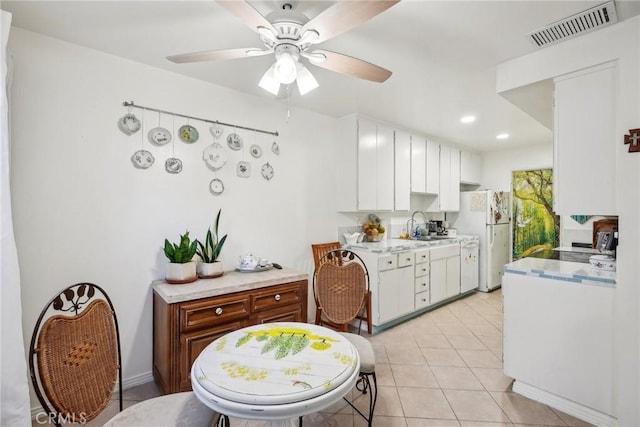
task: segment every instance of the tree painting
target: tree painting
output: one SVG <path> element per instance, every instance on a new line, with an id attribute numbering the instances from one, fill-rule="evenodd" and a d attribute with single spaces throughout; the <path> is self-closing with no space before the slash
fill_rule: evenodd
<path id="1" fill-rule="evenodd" d="M 512 213 L 513 241 L 513 260 L 518 259 L 526 256 L 538 249 L 547 248 L 553 248 L 559 246 L 560 219 L 553 211 L 552 197 L 553 179 L 552 169 L 538 169 L 540 170 L 516 171 L 512 172 L 512 181 L 513 209 Z"/>

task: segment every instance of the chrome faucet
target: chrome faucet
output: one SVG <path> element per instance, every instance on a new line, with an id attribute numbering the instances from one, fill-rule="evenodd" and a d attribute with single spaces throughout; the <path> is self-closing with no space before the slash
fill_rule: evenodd
<path id="1" fill-rule="evenodd" d="M 413 237 L 415 232 L 418 228 L 418 224 L 416 220 L 415 219 L 415 215 L 417 214 L 421 214 L 423 218 L 424 222 L 425 226 L 426 225 L 428 221 L 425 212 L 416 210 L 418 211 L 413 212 L 411 219 L 407 221 L 407 225 L 411 222 L 413 222 L 416 228 L 415 231 L 412 227 L 409 232 L 409 234 Z"/>

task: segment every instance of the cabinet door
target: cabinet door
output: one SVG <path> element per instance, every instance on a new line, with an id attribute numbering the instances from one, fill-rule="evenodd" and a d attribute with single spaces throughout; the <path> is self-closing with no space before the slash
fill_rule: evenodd
<path id="1" fill-rule="evenodd" d="M 376 210 L 393 210 L 394 206 L 394 133 L 393 129 L 382 125 L 377 125 L 377 131 L 376 135 L 377 141 L 376 157 L 377 161 L 376 180 L 377 189 L 376 196 Z"/>
<path id="2" fill-rule="evenodd" d="M 431 194 L 439 194 L 440 182 L 440 145 L 432 141 L 427 141 L 426 146 L 426 175 L 425 192 Z"/>
<path id="3" fill-rule="evenodd" d="M 358 183 L 357 187 L 358 210 L 377 210 L 377 147 L 376 124 L 366 119 L 358 118 L 358 163 L 357 167 Z"/>
<path id="4" fill-rule="evenodd" d="M 450 179 L 451 167 L 451 148 L 442 144 L 440 147 L 440 175 L 439 207 L 441 211 L 449 209 L 450 203 L 450 189 L 451 183 Z"/>
<path id="5" fill-rule="evenodd" d="M 397 282 L 398 305 L 395 317 L 399 317 L 406 314 L 413 312 L 415 308 L 415 288 L 414 284 L 415 282 L 413 266 L 409 266 L 398 269 Z"/>
<path id="6" fill-rule="evenodd" d="M 394 140 L 395 148 L 395 188 L 394 209 L 397 211 L 408 211 L 410 207 L 411 177 L 411 140 L 409 134 L 405 132 L 396 131 Z"/>
<path id="7" fill-rule="evenodd" d="M 411 192 L 416 193 L 425 193 L 426 191 L 425 184 L 426 186 L 426 142 L 423 138 L 412 136 L 411 139 Z"/>
<path id="8" fill-rule="evenodd" d="M 262 312 L 252 317 L 252 324 L 258 324 L 274 322 L 306 322 L 307 319 L 303 319 L 302 310 L 300 304 L 295 304 L 276 308 Z"/>
<path id="9" fill-rule="evenodd" d="M 450 297 L 455 296 L 460 294 L 460 256 L 452 257 L 446 259 L 446 297 Z"/>
<path id="10" fill-rule="evenodd" d="M 578 214 L 617 214 L 615 192 L 616 144 L 617 138 L 615 128 L 615 64 L 605 64 L 555 80 L 553 205 L 556 213 L 565 215 Z"/>
<path id="11" fill-rule="evenodd" d="M 178 374 L 178 391 L 191 391 L 190 373 L 192 364 L 205 347 L 216 339 L 226 334 L 249 325 L 248 320 L 239 320 L 239 321 L 227 323 L 192 332 L 182 334 L 180 337 L 180 342 Z"/>
<path id="12" fill-rule="evenodd" d="M 398 300 L 397 285 L 397 269 L 383 271 L 379 273 L 378 292 L 379 292 L 378 299 L 378 324 L 384 323 L 394 318 L 397 312 Z"/>
<path id="13" fill-rule="evenodd" d="M 430 300 L 432 304 L 444 300 L 446 297 L 446 292 L 447 264 L 446 259 L 439 259 L 431 262 L 430 265 Z"/>
<path id="14" fill-rule="evenodd" d="M 455 148 L 451 148 L 450 153 L 450 184 L 449 188 L 450 190 L 448 211 L 459 211 L 460 207 L 460 151 Z"/>
<path id="15" fill-rule="evenodd" d="M 479 185 L 481 177 L 481 159 L 478 154 L 466 151 L 460 151 L 460 182 L 467 184 L 475 184 Z"/>

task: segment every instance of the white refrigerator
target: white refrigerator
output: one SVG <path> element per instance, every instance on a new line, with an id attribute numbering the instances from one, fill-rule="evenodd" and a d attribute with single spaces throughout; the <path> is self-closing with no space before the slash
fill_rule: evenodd
<path id="1" fill-rule="evenodd" d="M 510 223 L 510 194 L 506 192 L 489 190 L 460 192 L 460 211 L 456 214 L 450 214 L 453 219 L 452 226 L 459 234 L 479 235 L 479 291 L 488 292 L 501 286 L 504 265 L 510 262 L 510 256 L 511 252 L 510 241 L 511 228 Z"/>

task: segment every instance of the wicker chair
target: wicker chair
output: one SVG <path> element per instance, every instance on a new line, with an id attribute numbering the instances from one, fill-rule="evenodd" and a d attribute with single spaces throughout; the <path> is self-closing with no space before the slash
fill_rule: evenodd
<path id="1" fill-rule="evenodd" d="M 324 255 L 331 251 L 342 248 L 339 241 L 326 243 L 314 244 L 311 245 L 314 261 L 314 266 L 316 270 L 321 259 L 325 262 L 333 262 L 338 263 L 342 261 L 339 257 L 332 260 L 323 259 Z M 367 286 L 363 307 L 356 317 L 361 323 L 363 320 L 367 322 L 367 331 L 370 336 L 373 332 L 372 320 L 370 316 L 371 310 L 371 294 L 369 289 Z M 315 324 L 323 324 L 337 329 L 336 325 L 321 318 L 322 314 L 316 300 L 316 307 Z"/>
<path id="2" fill-rule="evenodd" d="M 122 385 L 121 356 L 118 323 L 112 302 L 101 287 L 89 283 L 79 283 L 63 290 L 46 305 L 37 320 L 31 340 L 29 355 L 30 376 L 38 399 L 49 418 L 57 426 L 71 422 L 86 422 L 96 418 L 109 404 L 117 386 L 120 413 L 108 422 L 108 426 L 127 426 L 142 422 L 146 425 L 171 425 L 210 426 L 217 414 L 199 401 L 192 392 L 179 393 L 150 399 L 122 410 Z"/>
<path id="3" fill-rule="evenodd" d="M 361 258 L 356 254 L 348 250 L 338 249 L 327 252 L 319 261 L 313 277 L 313 289 L 317 304 L 322 313 L 320 324 L 330 323 L 330 326 L 337 326 L 357 349 L 360 359 L 360 377 L 355 387 L 364 394 L 369 394 L 369 406 L 367 415 L 363 414 L 353 403 L 344 398 L 371 426 L 377 397 L 377 381 L 375 371 L 375 357 L 372 345 L 367 339 L 359 335 L 362 328 L 358 328 L 358 334 L 347 333 L 349 323 L 358 316 L 364 303 L 369 286 L 369 277 L 367 268 Z"/>

